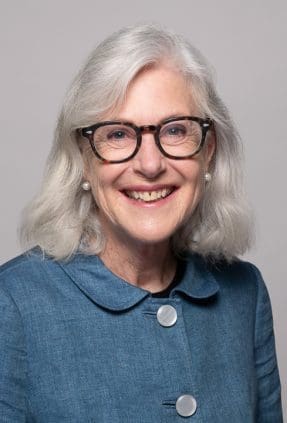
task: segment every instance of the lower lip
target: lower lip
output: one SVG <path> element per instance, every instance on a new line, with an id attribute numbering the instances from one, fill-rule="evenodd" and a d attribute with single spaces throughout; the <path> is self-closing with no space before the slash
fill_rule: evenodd
<path id="1" fill-rule="evenodd" d="M 127 196 L 126 194 L 122 193 L 122 194 L 129 203 L 136 206 L 143 208 L 153 208 L 162 206 L 169 202 L 171 200 L 172 200 L 175 195 L 176 191 L 177 193 L 178 188 L 175 188 L 170 194 L 164 198 L 160 199 L 154 201 L 146 202 L 142 200 L 137 200 Z"/>

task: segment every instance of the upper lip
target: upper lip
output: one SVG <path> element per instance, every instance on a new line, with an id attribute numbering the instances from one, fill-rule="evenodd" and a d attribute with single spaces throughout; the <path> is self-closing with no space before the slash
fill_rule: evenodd
<path id="1" fill-rule="evenodd" d="M 176 187 L 176 185 L 172 184 L 157 184 L 155 185 L 130 185 L 125 187 L 120 190 L 123 191 L 131 191 L 144 192 L 159 191 L 165 189 L 175 189 Z"/>

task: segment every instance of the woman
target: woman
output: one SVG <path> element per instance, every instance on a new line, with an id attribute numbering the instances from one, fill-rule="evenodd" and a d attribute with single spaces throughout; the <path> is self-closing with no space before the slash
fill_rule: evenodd
<path id="1" fill-rule="evenodd" d="M 21 236 L 33 249 L 3 266 L 1 270 L 1 345 L 0 414 L 2 422 L 147 422 L 183 421 L 186 417 L 195 422 L 281 422 L 280 385 L 275 352 L 271 310 L 268 294 L 259 272 L 254 266 L 237 258 L 250 245 L 250 222 L 241 185 L 239 140 L 228 113 L 216 92 L 208 66 L 198 51 L 179 37 L 155 26 L 145 25 L 120 30 L 97 47 L 79 73 L 68 92 L 58 123 L 54 142 L 41 192 L 26 211 Z"/>

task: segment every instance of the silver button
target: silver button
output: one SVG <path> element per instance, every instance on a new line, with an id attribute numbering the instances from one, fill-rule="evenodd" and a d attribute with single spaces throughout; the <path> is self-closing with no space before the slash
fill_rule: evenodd
<path id="1" fill-rule="evenodd" d="M 195 412 L 197 408 L 197 404 L 195 398 L 191 395 L 185 394 L 187 395 L 182 395 L 177 399 L 176 404 L 176 410 L 179 415 L 183 417 L 188 417 L 192 416 Z"/>
<path id="2" fill-rule="evenodd" d="M 158 309 L 157 314 L 157 319 L 160 324 L 165 327 L 170 327 L 174 325 L 176 323 L 177 319 L 177 314 L 176 310 L 173 306 L 169 305 L 163 305 Z"/>

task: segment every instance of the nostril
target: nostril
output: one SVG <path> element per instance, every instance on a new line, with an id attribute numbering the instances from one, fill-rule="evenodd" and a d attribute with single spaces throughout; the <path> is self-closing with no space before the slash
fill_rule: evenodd
<path id="1" fill-rule="evenodd" d="M 155 179 L 166 170 L 166 166 L 164 158 L 159 150 L 155 152 L 156 147 L 155 145 L 151 146 L 151 145 L 148 141 L 138 153 L 133 162 L 133 169 L 137 172 L 149 179 Z"/>

